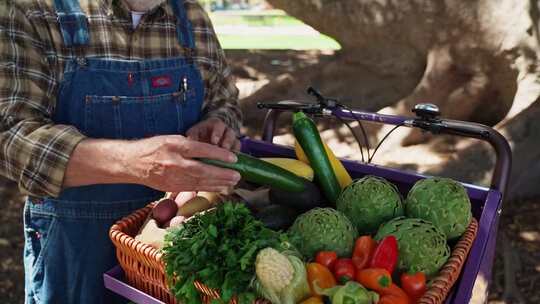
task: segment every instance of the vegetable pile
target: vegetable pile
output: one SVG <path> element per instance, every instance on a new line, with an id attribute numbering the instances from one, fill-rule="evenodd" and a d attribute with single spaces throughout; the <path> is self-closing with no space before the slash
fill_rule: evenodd
<path id="1" fill-rule="evenodd" d="M 236 297 L 240 304 L 250 303 L 257 298 L 264 298 L 274 304 L 376 304 L 401 304 L 416 303 L 426 291 L 430 280 L 437 275 L 450 256 L 450 243 L 462 235 L 472 219 L 471 204 L 462 184 L 449 179 L 429 178 L 418 181 L 402 202 L 402 194 L 394 184 L 380 177 L 368 176 L 353 180 L 342 164 L 322 140 L 313 121 L 302 112 L 293 116 L 293 128 L 296 139 L 295 150 L 298 159 L 272 158 L 259 159 L 245 154 L 238 154 L 238 163 L 230 164 L 212 160 L 202 159 L 205 163 L 237 170 L 248 184 L 266 187 L 267 203 L 250 204 L 228 202 L 216 205 L 207 203 L 200 198 L 187 207 L 175 205 L 172 200 L 164 200 L 156 205 L 148 222 L 148 232 L 140 240 L 149 243 L 156 241 L 147 235 L 160 237 L 166 269 L 172 292 L 183 303 L 201 303 L 201 298 L 193 282 L 198 281 L 213 289 L 219 290 L 221 298 L 212 303 L 226 303 Z"/>

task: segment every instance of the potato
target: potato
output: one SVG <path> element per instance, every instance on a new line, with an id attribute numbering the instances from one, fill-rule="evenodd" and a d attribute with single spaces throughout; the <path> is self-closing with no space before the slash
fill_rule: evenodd
<path id="1" fill-rule="evenodd" d="M 178 216 L 182 216 L 186 218 L 188 218 L 199 212 L 204 211 L 211 208 L 213 206 L 208 199 L 198 196 L 188 201 L 178 209 L 177 214 Z"/>
<path id="2" fill-rule="evenodd" d="M 176 197 L 172 197 L 170 198 L 174 199 L 178 207 L 180 207 L 186 203 L 188 201 L 192 199 L 196 196 L 197 196 L 197 192 L 179 192 Z"/>
<path id="3" fill-rule="evenodd" d="M 178 207 L 173 199 L 163 199 L 155 205 L 152 211 L 152 217 L 156 220 L 159 225 L 163 225 L 174 217 L 178 211 Z"/>
<path id="4" fill-rule="evenodd" d="M 212 205 L 216 205 L 220 202 L 222 201 L 222 195 L 218 194 L 220 193 L 212 192 L 205 192 L 201 191 L 197 193 L 197 196 L 203 197 L 207 199 Z"/>

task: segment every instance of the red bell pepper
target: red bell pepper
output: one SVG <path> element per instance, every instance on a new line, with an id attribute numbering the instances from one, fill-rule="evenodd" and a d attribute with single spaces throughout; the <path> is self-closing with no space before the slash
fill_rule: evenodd
<path id="1" fill-rule="evenodd" d="M 394 270 L 398 260 L 398 245 L 397 240 L 394 235 L 390 235 L 381 240 L 381 241 L 376 248 L 370 263 L 370 268 L 382 268 L 388 270 L 388 272 L 392 274 Z"/>
<path id="2" fill-rule="evenodd" d="M 418 272 L 415 274 L 402 273 L 401 278 L 401 287 L 413 301 L 415 303 L 419 300 L 426 291 L 427 288 L 426 283 L 426 275 L 422 272 Z"/>
<path id="3" fill-rule="evenodd" d="M 321 251 L 317 253 L 315 260 L 315 262 L 325 266 L 326 267 L 330 269 L 332 269 L 335 263 L 338 258 L 337 253 L 333 251 Z"/>
<path id="4" fill-rule="evenodd" d="M 338 282 L 342 283 L 340 284 L 345 284 L 346 282 L 354 279 L 356 274 L 356 270 L 354 265 L 352 261 L 352 259 L 345 258 L 343 259 L 339 259 L 335 262 L 334 267 L 334 275 Z"/>
<path id="5" fill-rule="evenodd" d="M 357 271 L 368 268 L 369 264 L 371 260 L 376 247 L 378 246 L 374 239 L 370 236 L 362 236 L 356 240 L 352 259 Z"/>

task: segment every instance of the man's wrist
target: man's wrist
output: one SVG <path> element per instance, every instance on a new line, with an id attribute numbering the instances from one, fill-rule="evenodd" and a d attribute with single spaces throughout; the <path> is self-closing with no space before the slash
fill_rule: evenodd
<path id="1" fill-rule="evenodd" d="M 132 143 L 128 141 L 116 140 L 92 139 L 85 139 L 75 148 L 68 164 L 64 181 L 64 187 L 71 187 L 95 184 L 132 183 L 138 183 L 137 175 L 134 171 L 133 167 L 135 161 L 131 147 Z"/>

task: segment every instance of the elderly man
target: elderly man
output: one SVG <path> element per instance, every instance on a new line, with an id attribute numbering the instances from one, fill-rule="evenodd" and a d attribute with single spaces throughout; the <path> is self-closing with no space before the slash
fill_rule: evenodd
<path id="1" fill-rule="evenodd" d="M 235 185 L 241 179 L 237 172 L 201 164 L 195 158 L 202 157 L 234 162 L 237 156 L 229 150 L 239 149 L 238 133 L 242 117 L 237 106 L 237 92 L 211 23 L 200 5 L 195 0 L 21 0 L 9 0 L 0 2 L 0 169 L 0 174 L 16 182 L 22 192 L 28 195 L 24 210 L 25 246 L 26 303 L 106 303 L 118 301 L 104 291 L 101 274 L 116 264 L 114 248 L 108 238 L 108 230 L 115 221 L 168 192 L 191 191 L 220 191 Z"/>

